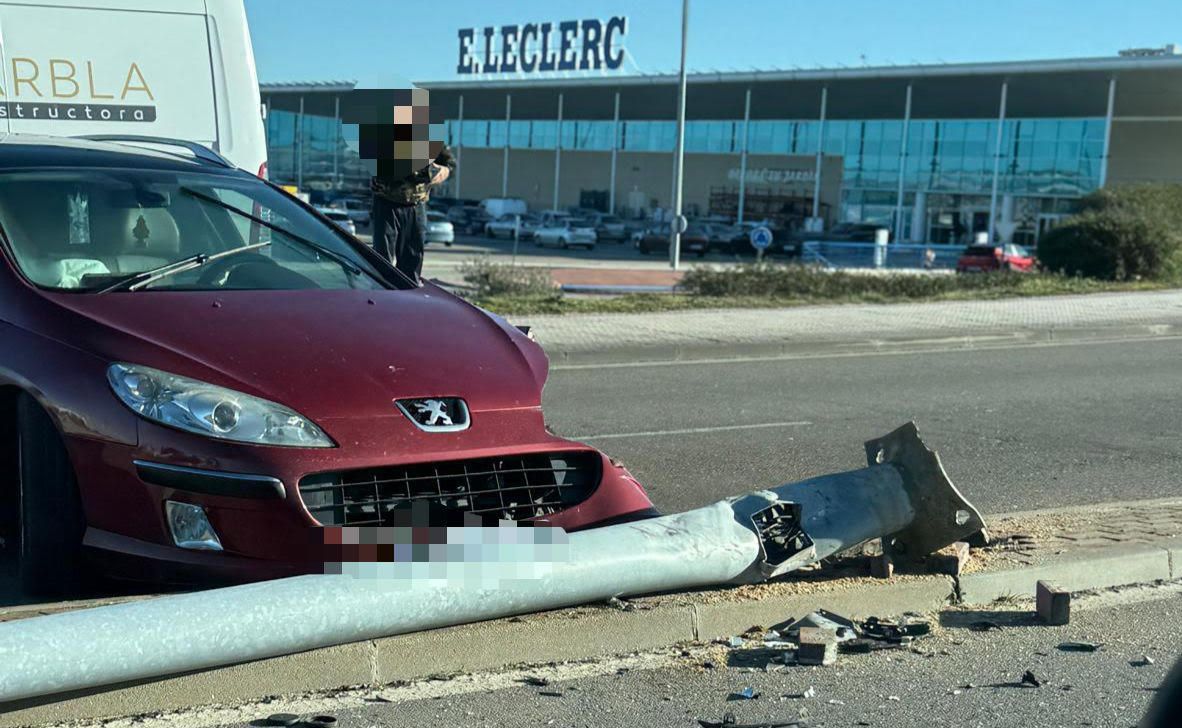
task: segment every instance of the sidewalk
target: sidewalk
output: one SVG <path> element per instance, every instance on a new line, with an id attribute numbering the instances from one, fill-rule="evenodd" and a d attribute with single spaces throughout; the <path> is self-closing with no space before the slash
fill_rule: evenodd
<path id="1" fill-rule="evenodd" d="M 555 364 L 567 364 L 760 356 L 784 356 L 922 346 L 969 347 L 1086 339 L 1134 338 L 1182 334 L 1182 290 L 1154 292 L 1116 293 L 995 300 L 892 304 L 819 305 L 777 309 L 720 309 L 641 314 L 598 314 L 511 316 L 513 323 L 529 325 Z"/>
<path id="2" fill-rule="evenodd" d="M 4 727 L 155 713 L 212 704 L 229 705 L 273 696 L 329 691 L 351 686 L 379 686 L 433 676 L 496 670 L 515 665 L 581 660 L 728 638 L 756 625 L 769 625 L 822 608 L 853 618 L 936 611 L 949 604 L 985 606 L 997 599 L 1033 599 L 1036 580 L 1049 580 L 1072 592 L 1182 579 L 1182 499 L 1175 498 L 986 516 L 992 545 L 973 551 L 966 570 L 959 576 L 924 573 L 922 569 L 879 580 L 868 577 L 864 557 L 852 556 L 819 569 L 799 571 L 773 583 L 687 592 L 634 599 L 627 610 L 597 604 L 367 641 L 95 691 L 0 706 L 0 725 Z M 24 618 L 77 605 L 47 605 L 0 609 L 0 620 Z"/>

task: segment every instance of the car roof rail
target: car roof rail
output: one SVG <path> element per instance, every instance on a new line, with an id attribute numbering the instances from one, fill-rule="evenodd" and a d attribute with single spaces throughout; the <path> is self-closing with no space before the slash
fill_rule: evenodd
<path id="1" fill-rule="evenodd" d="M 139 143 L 178 147 L 186 149 L 196 158 L 202 161 L 233 169 L 234 165 L 215 151 L 201 144 L 191 141 L 172 138 L 142 135 L 106 134 L 95 134 L 91 135 L 81 135 L 74 138 L 89 140 L 120 143 Z"/>

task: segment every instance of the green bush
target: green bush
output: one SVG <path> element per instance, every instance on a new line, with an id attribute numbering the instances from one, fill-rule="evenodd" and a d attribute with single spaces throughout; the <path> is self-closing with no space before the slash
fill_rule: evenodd
<path id="1" fill-rule="evenodd" d="M 474 294 L 475 298 L 486 298 L 496 296 L 553 296 L 560 295 L 560 291 L 554 286 L 548 269 L 512 265 L 492 262 L 488 255 L 465 262 L 461 267 L 460 271 L 464 281 L 475 289 Z"/>
<path id="2" fill-rule="evenodd" d="M 973 281 L 961 281 L 959 276 L 943 275 L 874 274 L 831 271 L 809 266 L 757 263 L 729 269 L 698 267 L 687 272 L 681 283 L 682 288 L 692 295 L 713 297 L 754 296 L 804 300 L 836 300 L 852 298 L 915 299 L 934 297 L 965 285 L 979 286 L 991 284 L 995 276 L 973 276 Z"/>
<path id="3" fill-rule="evenodd" d="M 1174 280 L 1182 270 L 1182 184 L 1144 184 L 1123 186 L 1099 190 L 1081 200 L 1081 211 L 1042 237 L 1038 249 L 1039 259 L 1046 268 L 1064 273 L 1108 280 Z"/>

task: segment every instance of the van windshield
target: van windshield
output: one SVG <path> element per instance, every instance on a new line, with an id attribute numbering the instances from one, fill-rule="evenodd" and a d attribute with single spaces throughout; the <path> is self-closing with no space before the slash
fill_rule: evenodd
<path id="1" fill-rule="evenodd" d="M 136 290 L 211 290 L 374 289 L 398 286 L 391 274 L 380 270 L 339 232 L 287 197 L 254 177 L 166 171 L 103 168 L 13 172 L 0 175 L 0 225 L 18 267 L 34 284 L 47 289 L 94 292 L 110 289 L 133 276 L 196 257 L 202 260 L 136 286 Z"/>

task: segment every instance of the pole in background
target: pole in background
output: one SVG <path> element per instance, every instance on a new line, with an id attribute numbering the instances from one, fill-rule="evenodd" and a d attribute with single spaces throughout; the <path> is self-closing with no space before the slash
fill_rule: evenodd
<path id="1" fill-rule="evenodd" d="M 615 214 L 615 199 L 617 164 L 617 152 L 619 144 L 619 121 L 620 99 L 619 90 L 615 94 L 612 137 L 611 160 L 611 175 L 609 191 L 609 214 Z"/>
<path id="2" fill-rule="evenodd" d="M 1112 127 L 1114 115 L 1115 97 L 1117 81 L 1114 75 L 1109 81 L 1103 146 L 1098 184 L 1099 187 L 1104 187 L 1107 181 Z"/>
<path id="3" fill-rule="evenodd" d="M 458 114 L 456 140 L 456 160 L 455 191 L 454 195 L 457 199 L 461 197 L 462 151 L 463 147 L 464 100 L 462 93 L 458 100 Z"/>
<path id="4" fill-rule="evenodd" d="M 502 187 L 501 195 L 503 199 L 508 196 L 509 146 L 509 130 L 511 118 L 511 94 L 506 94 L 505 139 L 504 141 L 503 154 Z"/>
<path id="5" fill-rule="evenodd" d="M 559 93 L 558 98 L 557 125 L 557 134 L 555 150 L 554 184 L 553 193 L 552 210 L 559 210 L 559 193 L 561 166 L 562 136 L 564 93 Z"/>
<path id="6" fill-rule="evenodd" d="M 745 108 L 743 124 L 738 201 L 737 224 L 741 225 L 744 221 L 745 193 L 745 181 L 748 158 L 749 126 L 751 99 L 751 90 L 748 86 L 745 95 Z M 762 256 L 762 249 L 758 253 Z"/>
<path id="7" fill-rule="evenodd" d="M 341 188 L 339 176 L 339 155 L 341 140 L 340 107 L 340 99 L 337 93 L 334 100 L 334 121 L 333 128 L 335 131 L 335 136 L 333 148 L 333 171 L 332 186 L 334 190 Z"/>
<path id="8" fill-rule="evenodd" d="M 907 150 L 912 104 L 912 84 L 909 83 L 906 88 L 905 110 L 901 138 L 901 145 L 899 159 L 899 168 L 895 217 L 895 243 L 903 243 L 903 222 L 904 180 L 907 155 Z"/>
<path id="9" fill-rule="evenodd" d="M 997 132 L 995 142 L 993 175 L 988 225 L 988 244 L 992 245 L 994 241 L 998 190 L 999 186 L 1000 165 L 1002 153 L 1003 131 L 1006 111 L 1008 88 L 1008 81 L 1003 81 L 1001 88 Z"/>
<path id="10" fill-rule="evenodd" d="M 686 91 L 686 52 L 688 29 L 689 0 L 683 0 L 680 65 L 678 99 L 676 145 L 674 161 L 674 182 L 673 217 L 670 236 L 670 257 L 671 267 L 675 270 L 679 269 L 682 214 L 682 200 Z"/>
<path id="11" fill-rule="evenodd" d="M 820 113 L 819 118 L 818 141 L 815 162 L 814 189 L 812 217 L 817 219 L 820 215 L 820 201 L 822 174 L 824 135 L 827 112 L 827 86 L 823 86 L 821 93 Z"/>
<path id="12" fill-rule="evenodd" d="M 301 95 L 299 99 L 298 113 L 296 123 L 296 129 L 297 133 L 296 144 L 297 157 L 296 162 L 296 172 L 297 188 L 301 193 L 303 190 L 303 173 L 304 129 L 305 119 L 304 115 L 305 103 L 304 97 Z"/>

